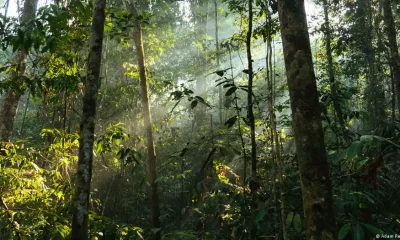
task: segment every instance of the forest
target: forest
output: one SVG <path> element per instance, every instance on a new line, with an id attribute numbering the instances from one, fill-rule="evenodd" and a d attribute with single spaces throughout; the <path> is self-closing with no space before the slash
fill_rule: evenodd
<path id="1" fill-rule="evenodd" d="M 399 52 L 400 0 L 29 0 L 0 0 L 0 240 L 56 240 L 61 239 L 84 240 L 222 240 L 226 239 L 327 240 L 400 239 L 400 57 Z"/>

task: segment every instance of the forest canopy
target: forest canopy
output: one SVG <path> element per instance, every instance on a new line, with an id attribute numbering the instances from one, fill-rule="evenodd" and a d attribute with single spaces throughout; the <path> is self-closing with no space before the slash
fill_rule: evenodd
<path id="1" fill-rule="evenodd" d="M 400 236 L 400 59 L 399 51 L 400 0 L 57 0 L 0 0 L 0 160 L 0 239 L 81 240 L 147 239 L 156 240 L 289 239 L 354 240 L 386 238 L 394 239 Z"/>

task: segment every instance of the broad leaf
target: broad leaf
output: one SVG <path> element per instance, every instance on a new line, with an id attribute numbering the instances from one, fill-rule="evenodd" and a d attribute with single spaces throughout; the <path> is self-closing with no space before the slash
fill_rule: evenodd
<path id="1" fill-rule="evenodd" d="M 267 212 L 265 211 L 267 210 L 263 209 L 259 211 L 255 217 L 254 220 L 255 224 L 256 223 L 260 222 L 265 216 Z"/>
<path id="2" fill-rule="evenodd" d="M 293 222 L 294 228 L 296 231 L 297 232 L 301 232 L 301 218 L 299 214 L 296 214 L 293 219 Z"/>
<path id="3" fill-rule="evenodd" d="M 237 89 L 237 88 L 238 87 L 234 86 L 230 88 L 229 89 L 226 93 L 225 96 L 229 96 L 233 94 Z"/>
<path id="4" fill-rule="evenodd" d="M 341 240 L 345 238 L 347 236 L 351 229 L 351 223 L 348 223 L 344 225 L 340 228 L 338 235 L 339 240 Z"/>
<path id="5" fill-rule="evenodd" d="M 194 108 L 198 105 L 198 100 L 194 100 L 191 102 L 191 106 L 192 110 Z"/>
<path id="6" fill-rule="evenodd" d="M 183 157 L 186 153 L 188 150 L 188 148 L 183 148 L 180 154 L 178 155 L 181 157 Z"/>
<path id="7" fill-rule="evenodd" d="M 289 227 L 290 227 L 291 224 L 293 220 L 294 214 L 295 213 L 291 212 L 287 215 L 286 222 L 286 226 Z"/>
<path id="8" fill-rule="evenodd" d="M 354 226 L 352 232 L 353 230 L 353 240 L 363 240 L 364 238 L 364 231 L 362 227 L 360 227 L 362 226 L 358 224 Z"/>
<path id="9" fill-rule="evenodd" d="M 364 224 L 365 227 L 371 232 L 375 234 L 383 234 L 384 232 L 380 229 L 372 225 L 368 224 Z"/>
<path id="10" fill-rule="evenodd" d="M 229 128 L 233 126 L 235 123 L 237 119 L 237 116 L 234 116 L 232 117 L 225 122 L 224 125 L 225 125 Z"/>
<path id="11" fill-rule="evenodd" d="M 347 152 L 347 160 L 351 160 L 352 159 L 356 156 L 361 153 L 361 142 L 359 141 L 355 141 L 355 143 L 354 141 L 348 149 Z"/>

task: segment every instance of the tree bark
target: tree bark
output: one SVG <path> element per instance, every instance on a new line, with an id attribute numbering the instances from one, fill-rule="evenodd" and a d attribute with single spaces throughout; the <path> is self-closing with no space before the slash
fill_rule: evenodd
<path id="1" fill-rule="evenodd" d="M 15 121 L 22 92 L 22 90 L 17 88 L 18 89 L 8 89 L 5 94 L 5 96 L 0 112 L 0 141 L 6 142 L 11 140 L 12 133 L 13 127 Z M 15 81 L 14 86 L 21 86 L 23 82 L 21 77 L 24 75 L 26 67 L 26 62 L 28 51 L 26 50 L 17 50 L 14 57 L 15 70 L 12 70 L 9 77 L 11 81 Z M 38 0 L 25 0 L 23 9 L 21 17 L 21 25 L 35 18 Z"/>
<path id="2" fill-rule="evenodd" d="M 139 68 L 140 85 L 142 102 L 142 107 L 144 122 L 144 127 L 146 136 L 146 140 L 148 159 L 148 179 L 151 186 L 150 201 L 151 208 L 152 214 L 152 228 L 160 228 L 160 205 L 158 191 L 158 185 L 155 181 L 157 178 L 157 161 L 154 142 L 153 138 L 152 121 L 151 117 L 150 108 L 148 89 L 147 77 L 145 59 L 141 26 L 139 20 L 137 19 L 138 15 L 136 7 L 131 0 L 127 6 L 129 6 L 129 10 L 136 19 L 135 23 L 135 27 L 133 33 L 133 39 L 135 43 Z M 153 239 L 157 240 L 161 239 L 161 231 L 157 231 Z"/>
<path id="3" fill-rule="evenodd" d="M 248 28 L 246 39 L 246 44 L 248 67 L 248 95 L 247 93 L 248 103 L 247 101 L 248 106 L 247 119 L 250 126 L 251 153 L 251 176 L 250 187 L 252 199 L 251 204 L 251 210 L 253 213 L 253 218 L 251 221 L 251 239 L 257 239 L 257 230 L 256 226 L 254 222 L 254 218 L 256 213 L 257 205 L 257 156 L 256 151 L 255 128 L 255 119 L 253 109 L 253 98 L 252 100 L 253 92 L 253 68 L 251 48 L 251 42 L 253 26 L 252 24 L 253 18 L 253 0 L 249 0 L 248 7 L 249 7 Z"/>
<path id="4" fill-rule="evenodd" d="M 219 33 L 218 14 L 218 0 L 214 0 L 215 18 L 215 33 L 216 53 L 216 58 L 217 70 L 219 70 L 220 66 L 220 57 L 219 38 Z M 221 126 L 223 123 L 223 102 L 222 89 L 222 85 L 218 86 L 218 93 L 219 109 L 218 114 L 219 112 L 219 122 Z"/>
<path id="5" fill-rule="evenodd" d="M 282 239 L 287 240 L 288 238 L 287 234 L 286 219 L 286 209 L 285 182 L 284 176 L 285 172 L 285 168 L 282 157 L 280 146 L 279 135 L 278 136 L 276 117 L 274 107 L 274 102 L 275 98 L 274 93 L 274 89 L 275 85 L 273 73 L 274 73 L 272 59 L 272 23 L 271 14 L 267 8 L 265 11 L 266 12 L 267 30 L 267 56 L 266 61 L 268 92 L 268 109 L 271 132 L 272 156 L 274 167 L 276 163 L 278 167 L 278 178 L 280 191 L 280 209 L 282 233 Z"/>
<path id="6" fill-rule="evenodd" d="M 311 49 L 304 5 L 304 0 L 280 0 L 278 3 L 278 8 L 283 46 L 285 65 L 290 97 L 293 120 L 293 125 L 296 147 L 296 153 L 299 164 L 300 175 L 305 221 L 306 233 L 307 239 L 337 239 L 337 232 L 335 220 L 332 191 L 321 120 L 321 115 L 318 97 L 315 74 L 313 66 Z"/>
<path id="7" fill-rule="evenodd" d="M 106 0 L 95 0 L 93 11 L 93 19 L 91 31 L 87 72 L 83 102 L 83 109 L 80 128 L 81 129 L 80 136 L 79 154 L 77 175 L 75 184 L 76 186 L 74 196 L 72 227 L 72 240 L 85 240 L 89 239 L 88 232 L 88 221 L 89 203 L 91 183 L 93 158 L 93 150 L 96 110 L 98 93 L 100 85 L 100 74 L 102 54 L 102 50 L 104 31 L 105 16 Z"/>
<path id="8" fill-rule="evenodd" d="M 399 110 L 398 116 L 400 120 L 400 63 L 400 59 L 397 42 L 396 28 L 395 25 L 390 0 L 381 0 L 384 16 L 384 21 L 386 26 L 386 30 L 389 42 L 390 56 L 391 65 L 393 72 L 393 76 L 396 87 L 397 104 L 398 112 Z"/>

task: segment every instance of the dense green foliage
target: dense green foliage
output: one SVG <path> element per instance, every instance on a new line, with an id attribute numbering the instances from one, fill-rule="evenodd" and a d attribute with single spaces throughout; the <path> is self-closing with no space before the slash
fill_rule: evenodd
<path id="1" fill-rule="evenodd" d="M 140 14 L 136 19 L 120 1 L 108 0 L 101 75 L 101 86 L 98 99 L 89 233 L 92 239 L 150 239 L 160 230 L 163 239 L 250 239 L 250 227 L 255 223 L 258 238 L 282 237 L 285 230 L 289 239 L 305 239 L 305 229 L 298 164 L 293 138 L 292 123 L 279 28 L 276 0 L 254 1 L 252 43 L 254 82 L 252 90 L 257 149 L 257 183 L 251 181 L 251 167 L 250 121 L 247 114 L 248 80 L 249 71 L 245 48 L 249 11 L 247 1 L 231 0 L 137 1 Z M 68 239 L 71 233 L 72 206 L 74 179 L 78 157 L 80 123 L 93 1 L 63 0 L 39 7 L 35 21 L 20 24 L 16 15 L 0 16 L 1 73 L 0 88 L 2 93 L 11 89 L 23 94 L 14 127 L 12 141 L 0 143 L 0 239 Z M 333 95 L 326 49 L 326 24 L 323 19 L 322 1 L 308 2 L 309 25 L 326 145 L 331 175 L 339 239 L 372 239 L 378 234 L 400 234 L 400 125 L 396 91 L 380 1 L 370 0 L 328 1 L 332 53 L 337 95 Z M 132 35 L 135 20 L 142 24 L 157 160 L 158 186 L 161 208 L 161 229 L 152 229 L 147 174 L 146 149 L 138 66 Z M 20 79 L 9 78 L 9 74 L 15 66 L 12 56 L 18 50 L 29 51 L 26 74 Z M 400 2 L 391 1 L 396 27 L 400 28 Z M 257 208 L 251 208 L 250 184 L 257 184 Z M 340 104 L 344 126 L 340 122 L 333 101 L 337 99 Z M 276 130 L 272 128 L 270 108 L 276 117 Z M 284 205 L 284 220 L 280 212 Z"/>

